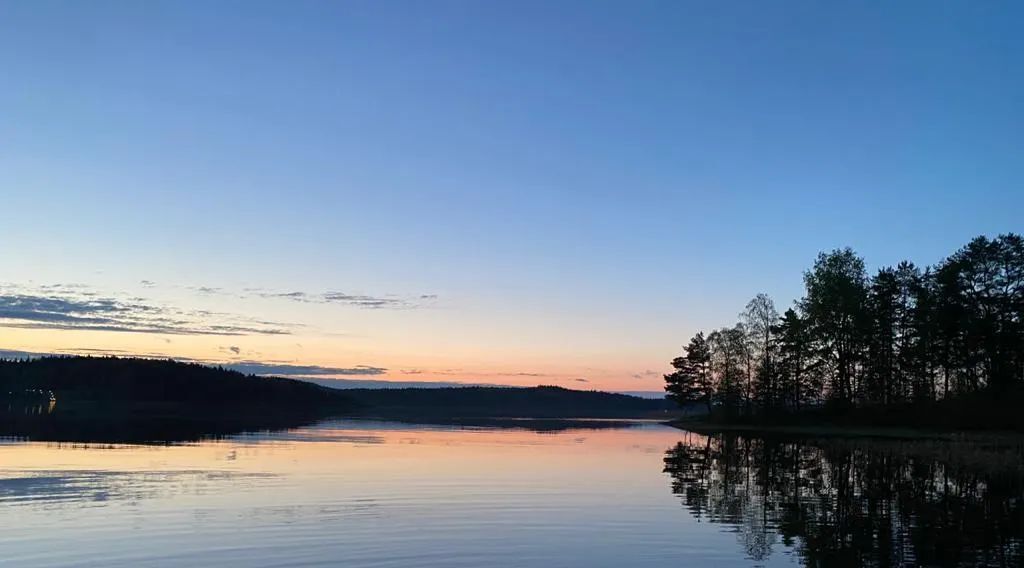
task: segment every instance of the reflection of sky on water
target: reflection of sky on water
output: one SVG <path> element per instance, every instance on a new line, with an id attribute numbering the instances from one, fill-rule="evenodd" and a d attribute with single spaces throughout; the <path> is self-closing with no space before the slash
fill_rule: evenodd
<path id="1" fill-rule="evenodd" d="M 238 436 L 223 440 L 165 446 L 97 445 L 11 442 L 0 445 L 0 502 L 10 514 L 0 517 L 6 559 L 14 565 L 53 566 L 191 566 L 204 565 L 269 566 L 307 565 L 464 567 L 541 566 L 661 566 L 690 562 L 746 566 L 734 537 L 709 524 L 699 524 L 680 507 L 663 472 L 664 452 L 689 434 L 650 423 L 627 429 L 574 429 L 538 432 L 525 428 L 448 427 L 350 421 L 335 421 L 285 432 Z M 787 562 L 783 555 L 771 562 Z"/>
<path id="2" fill-rule="evenodd" d="M 20 477 L 8 477 L 19 473 L 0 469 L 0 506 L 27 505 L 44 505 L 88 503 L 101 504 L 114 500 L 135 500 L 170 496 L 177 492 L 189 492 L 200 494 L 216 491 L 223 484 L 239 484 L 256 485 L 274 479 L 273 475 L 253 473 L 218 471 L 163 471 L 123 472 L 80 470 L 35 471 Z"/>
<path id="3" fill-rule="evenodd" d="M 546 431 L 331 420 L 311 427 L 189 444 L 150 446 L 7 442 L 0 444 L 0 506 L 10 514 L 0 517 L 7 558 L 16 565 L 51 566 L 224 565 L 257 566 L 305 565 L 467 567 L 486 566 L 732 566 L 793 564 L 811 558 L 816 566 L 848 565 L 853 559 L 911 559 L 944 546 L 945 553 L 927 558 L 940 565 L 975 565 L 1001 550 L 990 543 L 1020 540 L 1020 452 L 1004 445 L 893 440 L 770 441 L 757 438 L 709 437 L 647 423 L 631 428 L 580 428 Z M 951 550 L 969 551 L 959 559 Z"/>

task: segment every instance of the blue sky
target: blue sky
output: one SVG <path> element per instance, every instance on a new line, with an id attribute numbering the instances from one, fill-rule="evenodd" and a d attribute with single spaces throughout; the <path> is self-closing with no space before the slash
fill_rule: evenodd
<path id="1" fill-rule="evenodd" d="M 785 306 L 801 293 L 801 274 L 819 250 L 853 245 L 873 267 L 906 259 L 934 263 L 977 234 L 1020 231 L 1024 192 L 1021 4 L 1009 2 L 640 2 L 11 2 L 0 5 L 0 187 L 5 205 L 4 281 L 16 288 L 81 282 L 96 294 L 143 297 L 197 313 L 217 308 L 239 316 L 295 322 L 302 340 L 250 348 L 251 358 L 345 367 L 361 365 L 470 379 L 546 375 L 559 380 L 657 388 L 656 375 L 693 330 L 730 323 L 749 297 L 764 290 Z M 140 350 L 212 358 L 226 346 L 210 338 L 185 345 L 64 330 L 27 332 L 0 328 L 0 347 L 29 350 L 129 344 Z M 389 310 L 241 298 L 251 289 L 413 298 L 436 295 L 427 306 Z M 195 293 L 197 288 L 221 288 L 221 295 Z"/>

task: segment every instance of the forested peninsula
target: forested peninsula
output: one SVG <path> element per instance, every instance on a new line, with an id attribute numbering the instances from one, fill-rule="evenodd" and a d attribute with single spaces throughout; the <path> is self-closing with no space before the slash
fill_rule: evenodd
<path id="1" fill-rule="evenodd" d="M 665 378 L 667 397 L 689 409 L 699 408 L 704 421 L 755 424 L 860 424 L 938 428 L 973 428 L 1024 429 L 1024 295 L 1024 239 L 1015 233 L 990 238 L 979 236 L 935 266 L 920 267 L 909 261 L 881 268 L 869 276 L 864 259 L 848 247 L 819 254 L 812 267 L 803 274 L 805 295 L 780 314 L 770 296 L 758 294 L 746 306 L 735 325 L 693 335 Z"/>

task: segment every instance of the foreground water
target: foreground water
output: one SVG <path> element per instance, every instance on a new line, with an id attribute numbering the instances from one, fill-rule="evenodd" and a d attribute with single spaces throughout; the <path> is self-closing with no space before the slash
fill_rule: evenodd
<path id="1" fill-rule="evenodd" d="M 233 566 L 467 567 L 536 566 L 556 567 L 812 565 L 1019 565 L 1024 524 L 1020 452 L 1015 448 L 983 449 L 971 454 L 938 442 L 817 442 L 719 436 L 706 437 L 658 425 L 539 432 L 527 429 L 429 427 L 387 423 L 335 421 L 289 431 L 170 446 L 88 445 L 10 441 L 0 444 L 0 564 L 22 566 Z"/>

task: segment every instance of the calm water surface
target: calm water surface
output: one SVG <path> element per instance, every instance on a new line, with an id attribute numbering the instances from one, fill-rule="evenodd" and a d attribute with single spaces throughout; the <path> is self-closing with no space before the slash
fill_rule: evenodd
<path id="1" fill-rule="evenodd" d="M 816 444 L 720 436 L 707 437 L 652 424 L 606 429 L 570 429 L 553 432 L 414 426 L 392 423 L 332 421 L 301 429 L 174 446 L 82 445 L 10 441 L 0 444 L 0 540 L 4 566 L 337 566 L 370 567 L 548 566 L 555 567 L 814 565 L 1019 564 L 1022 520 L 1020 452 L 986 453 L 982 467 L 977 455 L 953 464 L 948 449 L 927 444 L 868 447 L 851 443 Z M 922 559 L 919 548 L 956 534 L 959 556 L 941 553 Z"/>

